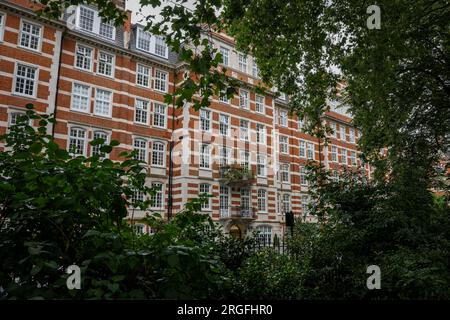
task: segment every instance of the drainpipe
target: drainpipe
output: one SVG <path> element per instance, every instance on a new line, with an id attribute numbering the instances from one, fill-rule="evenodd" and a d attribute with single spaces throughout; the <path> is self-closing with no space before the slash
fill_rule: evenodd
<path id="1" fill-rule="evenodd" d="M 59 81 L 60 81 L 59 77 L 61 73 L 61 69 L 62 55 L 63 47 L 64 37 L 66 30 L 64 29 L 61 34 L 60 45 L 59 55 L 58 68 L 57 74 L 55 75 L 57 80 L 56 85 L 57 83 L 56 88 L 54 100 L 54 112 L 53 110 L 54 117 L 56 120 L 57 107 L 57 103 L 59 92 Z M 52 136 L 54 139 L 55 132 L 55 128 L 56 124 L 52 123 Z"/>
<path id="2" fill-rule="evenodd" d="M 168 221 L 169 223 L 172 217 L 173 203 L 173 162 L 172 157 L 174 145 L 174 141 L 173 137 L 175 129 L 175 99 L 172 99 L 172 131 L 169 149 L 169 170 L 168 203 L 168 209 L 167 213 Z M 176 70 L 175 68 L 173 72 L 174 78 L 173 76 L 174 82 L 174 88 L 176 84 Z"/>

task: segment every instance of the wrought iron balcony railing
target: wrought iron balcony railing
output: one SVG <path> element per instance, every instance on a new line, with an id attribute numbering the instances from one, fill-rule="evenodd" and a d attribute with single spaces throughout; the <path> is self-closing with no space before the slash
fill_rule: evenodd
<path id="1" fill-rule="evenodd" d="M 223 209 L 220 210 L 220 218 L 223 219 L 255 219 L 255 210 L 252 208 L 238 206 L 236 207 L 231 207 L 227 209 L 229 210 Z"/>
<path id="2" fill-rule="evenodd" d="M 219 167 L 220 176 L 220 180 L 225 184 L 231 186 L 245 186 L 254 183 L 255 176 L 252 170 L 246 166 L 234 164 L 235 165 L 228 165 Z"/>

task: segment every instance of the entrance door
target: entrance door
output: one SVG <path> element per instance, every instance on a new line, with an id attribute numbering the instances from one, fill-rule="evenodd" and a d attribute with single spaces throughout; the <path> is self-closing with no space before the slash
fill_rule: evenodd
<path id="1" fill-rule="evenodd" d="M 236 225 L 232 225 L 229 232 L 232 237 L 239 239 L 241 239 L 242 236 L 240 228 Z"/>

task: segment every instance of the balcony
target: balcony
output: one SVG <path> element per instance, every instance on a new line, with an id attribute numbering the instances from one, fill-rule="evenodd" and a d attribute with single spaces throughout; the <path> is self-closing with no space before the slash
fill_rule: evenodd
<path id="1" fill-rule="evenodd" d="M 237 207 L 231 207 L 227 210 L 221 210 L 220 215 L 220 219 L 225 220 L 229 219 L 236 220 L 254 220 L 255 218 L 255 214 L 256 210 L 253 208 L 244 208 L 240 206 L 235 206 Z"/>
<path id="2" fill-rule="evenodd" d="M 247 186 L 254 183 L 255 179 L 255 175 L 254 175 L 253 171 L 245 166 L 235 164 L 233 165 L 221 166 L 219 169 L 220 175 L 220 179 L 223 184 L 230 186 Z"/>

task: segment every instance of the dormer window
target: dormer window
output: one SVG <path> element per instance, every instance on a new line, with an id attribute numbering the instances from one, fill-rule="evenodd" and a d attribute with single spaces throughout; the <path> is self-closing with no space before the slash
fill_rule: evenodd
<path id="1" fill-rule="evenodd" d="M 102 19 L 98 14 L 97 10 L 84 6 L 79 6 L 77 14 L 77 27 L 82 30 L 90 32 L 111 40 L 115 39 L 116 28 L 114 26 L 112 22 L 107 22 Z"/>
<path id="2" fill-rule="evenodd" d="M 167 46 L 162 37 L 155 37 L 155 54 L 162 57 L 166 58 L 168 54 L 167 53 Z"/>
<path id="3" fill-rule="evenodd" d="M 137 49 L 162 57 L 168 59 L 168 49 L 167 45 L 162 37 L 153 35 L 145 31 L 141 28 L 137 28 L 137 36 L 136 45 Z"/>

